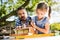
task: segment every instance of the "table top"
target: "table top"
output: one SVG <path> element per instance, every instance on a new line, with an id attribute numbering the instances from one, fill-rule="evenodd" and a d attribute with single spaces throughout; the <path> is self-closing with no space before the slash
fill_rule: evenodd
<path id="1" fill-rule="evenodd" d="M 60 36 L 48 36 L 50 37 L 45 37 L 33 38 L 27 38 L 21 40 L 60 40 Z M 18 38 L 18 40 L 19 40 L 19 39 Z"/>
<path id="2" fill-rule="evenodd" d="M 13 36 L 17 38 L 17 39 L 22 38 L 33 38 L 44 37 L 54 36 L 54 33 L 49 33 L 51 34 L 39 34 L 27 35 L 22 35 L 16 34 L 12 34 L 9 36 Z"/>
<path id="3" fill-rule="evenodd" d="M 52 36 L 42 37 L 30 38 L 19 38 L 11 37 L 10 35 L 9 39 L 7 39 L 9 37 L 7 36 L 6 35 L 4 39 L 0 39 L 0 40 L 60 40 L 60 35 L 58 36 Z M 6 38 L 6 37 L 7 37 L 7 38 Z"/>

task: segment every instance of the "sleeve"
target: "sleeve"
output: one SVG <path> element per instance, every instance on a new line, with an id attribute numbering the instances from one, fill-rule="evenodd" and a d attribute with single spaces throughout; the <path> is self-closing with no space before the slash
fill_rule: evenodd
<path id="1" fill-rule="evenodd" d="M 45 23 L 49 23 L 49 19 L 46 17 L 45 19 Z"/>

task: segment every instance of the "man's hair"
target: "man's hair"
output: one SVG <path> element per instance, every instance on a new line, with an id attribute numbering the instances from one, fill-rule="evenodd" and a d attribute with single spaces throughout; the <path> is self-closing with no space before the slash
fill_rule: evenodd
<path id="1" fill-rule="evenodd" d="M 40 2 L 37 6 L 37 9 L 47 9 L 47 4 L 43 2 L 41 4 Z"/>
<path id="2" fill-rule="evenodd" d="M 17 7 L 16 14 L 19 10 L 26 9 L 24 7 L 19 7 L 18 9 Z"/>

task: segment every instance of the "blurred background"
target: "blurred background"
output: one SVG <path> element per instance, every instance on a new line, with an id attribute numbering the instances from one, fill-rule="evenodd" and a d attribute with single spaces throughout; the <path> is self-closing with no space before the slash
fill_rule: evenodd
<path id="1" fill-rule="evenodd" d="M 15 25 L 15 21 L 17 18 L 16 9 L 19 7 L 25 7 L 29 16 L 34 16 L 35 14 L 36 5 L 40 2 L 43 1 L 49 4 L 47 5 L 50 6 L 51 6 L 52 12 L 51 13 L 51 17 L 49 21 L 50 21 L 50 30 L 51 32 L 60 31 L 60 0 L 0 0 L 0 31 L 1 33 L 4 29 L 6 31 L 4 32 L 13 33 L 13 31 L 10 31 L 14 29 Z"/>

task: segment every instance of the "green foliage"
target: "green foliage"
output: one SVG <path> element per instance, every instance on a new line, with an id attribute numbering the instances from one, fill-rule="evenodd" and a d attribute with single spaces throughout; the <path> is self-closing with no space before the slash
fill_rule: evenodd
<path id="1" fill-rule="evenodd" d="M 6 15 L 12 11 L 13 11 L 13 8 L 16 9 L 23 4 L 25 4 L 23 3 L 27 0 L 18 0 L 14 3 L 15 0 L 8 0 L 8 2 L 5 2 L 1 4 L 0 5 L 2 5 L 1 8 L 3 9 L 0 9 L 0 17 L 4 16 L 3 15 L 4 14 L 5 14 L 4 17 Z M 26 7 L 28 11 L 32 12 L 33 11 L 36 9 L 37 2 L 38 4 L 40 1 L 44 1 L 48 3 L 49 5 L 56 4 L 51 1 L 53 0 L 30 0 L 30 2 L 28 6 Z M 1 1 L 0 0 L 0 2 L 1 2 Z M 7 5 L 9 6 L 6 6 Z M 2 8 L 2 6 L 3 6 L 3 7 Z"/>
<path id="2" fill-rule="evenodd" d="M 7 15 L 8 14 L 12 11 L 14 11 L 12 10 L 17 8 L 25 2 L 26 1 L 21 0 L 17 0 L 16 4 L 15 2 L 14 4 L 14 0 L 8 0 L 8 2 L 2 2 L 3 0 L 0 1 L 1 2 L 0 7 L 0 18 Z"/>
<path id="3" fill-rule="evenodd" d="M 7 7 L 5 5 L 1 7 L 3 8 L 0 9 L 0 17 L 4 16 L 6 13 L 5 7 Z M 3 14 L 4 14 L 4 15 L 3 16 Z"/>
<path id="4" fill-rule="evenodd" d="M 15 10 L 22 5 L 27 9 L 28 12 L 33 12 L 36 9 L 36 6 L 40 1 L 44 1 L 48 3 L 49 6 L 53 5 L 53 4 L 55 4 L 55 2 L 52 2 L 52 0 L 31 0 L 29 2 L 27 2 L 28 3 L 27 6 L 23 5 L 26 2 L 26 0 L 9 0 L 5 2 L 2 2 L 3 0 L 0 0 L 0 18 L 1 19 L 0 22 L 3 24 L 5 23 L 6 24 L 6 22 L 5 22 L 8 17 L 10 17 L 13 14 L 14 15 L 13 13 L 15 13 L 14 9 Z M 30 14 L 30 15 L 33 15 L 33 14 Z M 5 17 L 7 17 L 5 18 Z M 9 15 L 8 14 L 9 14 Z M 8 15 L 8 16 L 7 15 Z M 3 21 L 2 21 L 3 20 Z M 2 22 L 1 21 L 2 21 Z"/>
<path id="5" fill-rule="evenodd" d="M 54 23 L 49 26 L 51 26 L 51 30 L 60 30 L 60 23 Z"/>

